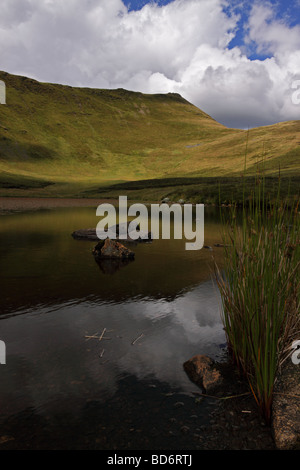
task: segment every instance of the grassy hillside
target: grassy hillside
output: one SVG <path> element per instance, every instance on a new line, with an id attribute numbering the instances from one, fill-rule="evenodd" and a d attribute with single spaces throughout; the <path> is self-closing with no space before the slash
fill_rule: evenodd
<path id="1" fill-rule="evenodd" d="M 109 193 L 118 188 L 117 184 L 142 180 L 149 181 L 141 188 L 153 188 L 154 181 L 164 179 L 163 187 L 185 186 L 184 180 L 177 180 L 184 177 L 195 185 L 212 177 L 222 181 L 229 181 L 241 175 L 245 166 L 245 153 L 247 153 L 246 170 L 247 175 L 254 175 L 258 167 L 264 166 L 266 173 L 271 176 L 277 174 L 280 166 L 281 177 L 300 175 L 300 121 L 287 122 L 246 131 L 226 128 L 176 94 L 164 94 L 149 95 L 127 91 L 122 89 L 114 90 L 89 89 L 42 83 L 26 78 L 0 72 L 0 79 L 6 83 L 6 105 L 0 105 L 0 195 L 89 196 L 104 192 Z M 152 191 L 153 197 L 160 195 Z"/>

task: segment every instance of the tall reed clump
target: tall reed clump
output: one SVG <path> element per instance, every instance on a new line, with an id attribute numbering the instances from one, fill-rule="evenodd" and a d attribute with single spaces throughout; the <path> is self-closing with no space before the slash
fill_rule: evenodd
<path id="1" fill-rule="evenodd" d="M 235 207 L 226 223 L 224 270 L 220 271 L 216 265 L 216 278 L 222 301 L 222 317 L 229 351 L 238 367 L 246 376 L 255 399 L 266 421 L 270 423 L 274 384 L 280 366 L 290 353 L 291 340 L 299 338 L 300 315 L 299 311 L 300 263 L 299 231 L 300 221 L 297 201 L 290 208 L 278 198 L 274 201 L 266 201 L 263 192 L 262 183 L 258 183 L 253 198 L 248 208 L 243 207 L 240 221 L 238 222 L 239 212 Z"/>

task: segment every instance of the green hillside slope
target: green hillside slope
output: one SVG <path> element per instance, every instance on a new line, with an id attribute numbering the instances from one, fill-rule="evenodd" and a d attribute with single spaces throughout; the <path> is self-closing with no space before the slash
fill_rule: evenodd
<path id="1" fill-rule="evenodd" d="M 279 165 L 282 176 L 300 174 L 300 121 L 287 122 L 246 131 L 226 128 L 177 94 L 162 94 L 150 95 L 122 90 L 106 90 L 68 87 L 61 85 L 40 83 L 31 79 L 0 72 L 0 79 L 6 83 L 6 105 L 0 105 L 0 195 L 74 195 L 87 194 L 91 189 L 123 182 L 184 177 L 238 177 L 244 171 L 246 146 L 247 150 L 247 174 L 254 175 L 257 168 L 263 164 L 268 175 L 278 174 Z"/>

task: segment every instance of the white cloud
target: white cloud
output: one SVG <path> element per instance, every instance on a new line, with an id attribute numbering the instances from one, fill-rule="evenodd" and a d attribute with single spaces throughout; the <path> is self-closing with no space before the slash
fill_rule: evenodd
<path id="1" fill-rule="evenodd" d="M 271 4 L 254 4 L 249 20 L 249 31 L 248 40 L 254 41 L 257 46 L 257 51 L 261 53 L 270 53 L 276 55 L 288 53 L 300 49 L 300 24 L 290 28 L 283 19 L 280 20 L 276 19 L 274 8 Z"/>
<path id="2" fill-rule="evenodd" d="M 9 72 L 26 75 L 40 80 L 82 86 L 105 88 L 121 87 L 150 93 L 163 92 L 178 92 L 218 120 L 232 127 L 243 127 L 266 124 L 300 117 L 299 107 L 292 104 L 291 82 L 300 76 L 300 26 L 291 27 L 276 19 L 269 3 L 254 4 L 249 17 L 247 39 L 258 51 L 273 54 L 272 58 L 261 61 L 248 59 L 240 48 L 228 49 L 228 45 L 235 34 L 239 17 L 235 15 L 229 17 L 223 10 L 226 0 L 175 0 L 162 8 L 151 2 L 141 10 L 129 12 L 120 0 L 2 0 L 0 23 L 0 68 Z"/>

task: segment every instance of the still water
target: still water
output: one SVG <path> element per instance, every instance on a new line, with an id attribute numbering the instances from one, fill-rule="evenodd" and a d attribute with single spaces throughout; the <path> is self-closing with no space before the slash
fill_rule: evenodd
<path id="1" fill-rule="evenodd" d="M 125 265 L 106 263 L 99 266 L 91 253 L 96 242 L 74 240 L 70 234 L 76 229 L 96 227 L 96 207 L 86 208 L 81 207 L 9 214 L 0 216 L 0 339 L 6 342 L 6 365 L 0 365 L 0 448 L 19 449 L 192 449 L 201 448 L 196 437 L 198 428 L 207 422 L 208 413 L 214 405 L 211 401 L 196 399 L 201 390 L 190 382 L 183 369 L 183 363 L 195 354 L 207 354 L 214 358 L 222 356 L 225 339 L 220 316 L 220 300 L 216 287 L 212 281 L 212 255 L 221 264 L 222 250 L 213 246 L 221 241 L 218 213 L 205 208 L 205 245 L 211 245 L 214 250 L 185 251 L 185 240 L 156 240 L 129 246 L 135 253 L 135 260 Z"/>

